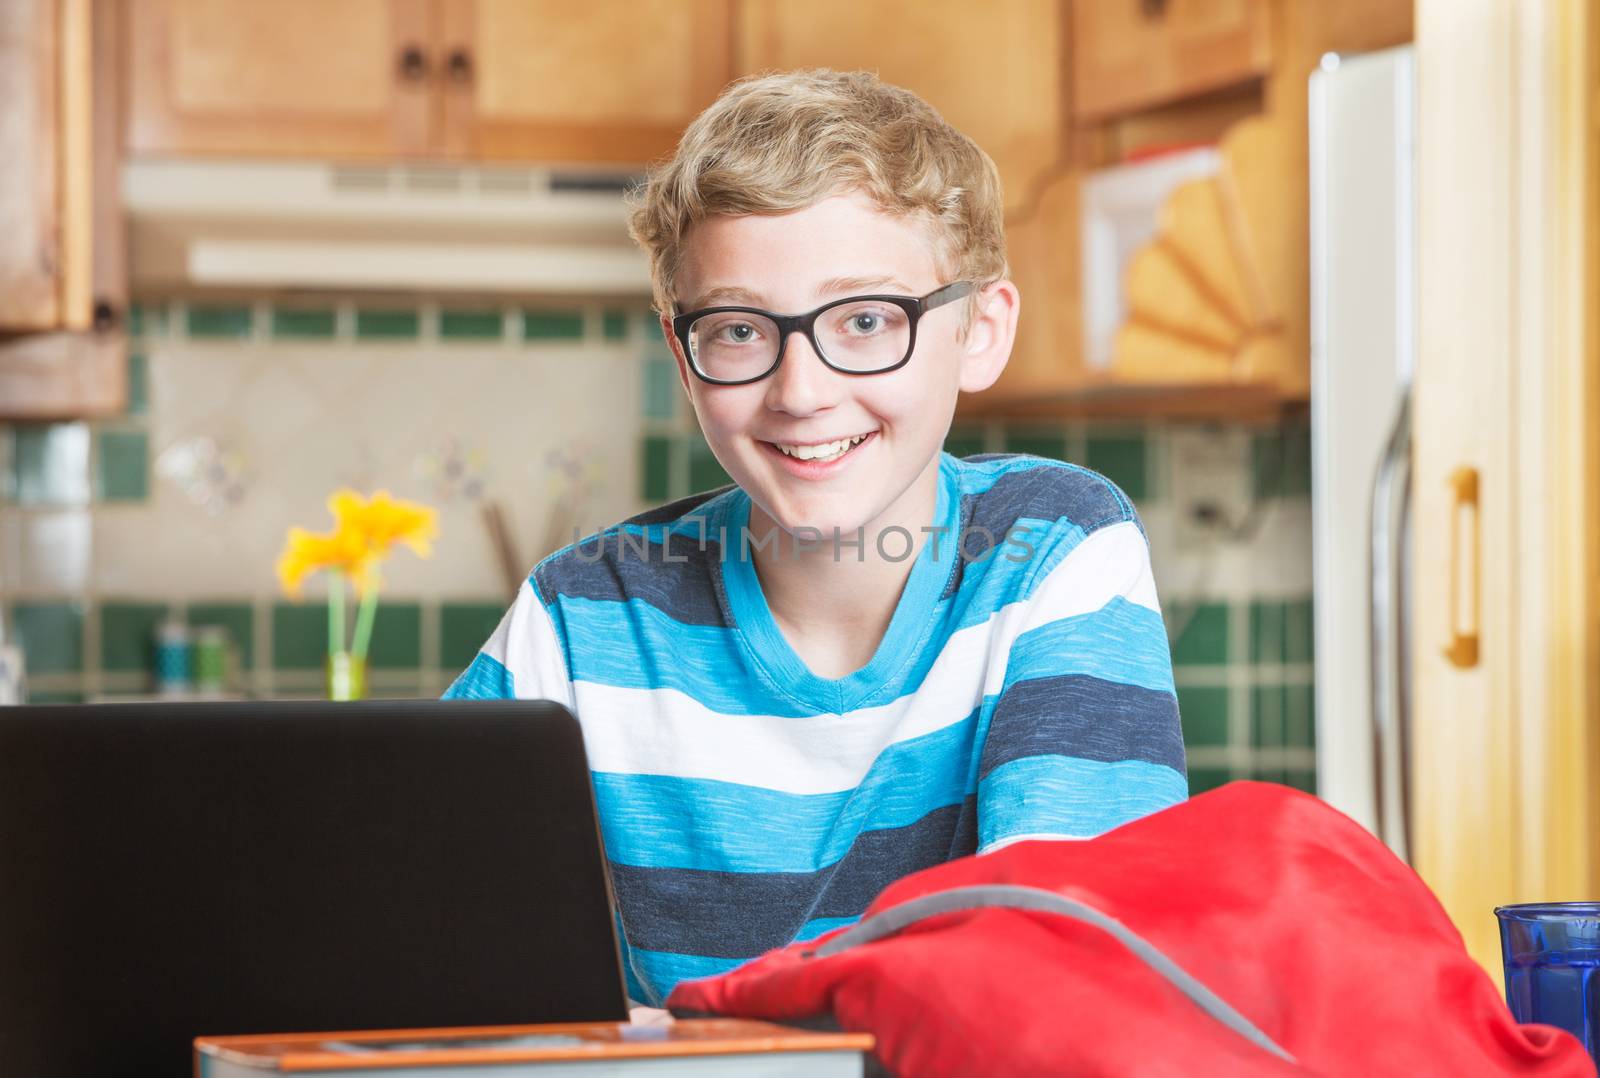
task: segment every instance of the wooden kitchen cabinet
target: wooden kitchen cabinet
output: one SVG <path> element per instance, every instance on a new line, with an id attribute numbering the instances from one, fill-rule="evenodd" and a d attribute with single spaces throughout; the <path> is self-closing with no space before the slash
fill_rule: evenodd
<path id="1" fill-rule="evenodd" d="M 118 325 L 127 301 L 121 222 L 117 209 L 116 54 L 118 5 L 116 0 L 10 0 L 0 5 L 0 169 L 0 345 L 0 420 L 69 418 L 108 414 L 122 408 L 126 392 L 125 340 Z"/>
<path id="2" fill-rule="evenodd" d="M 254 154 L 317 157 L 402 157 L 427 153 L 438 60 L 432 37 L 430 0 L 141 0 L 129 8 L 127 149 L 140 154 Z"/>
<path id="3" fill-rule="evenodd" d="M 976 6 L 962 0 L 884 0 L 866 5 L 853 0 L 815 0 L 794 4 L 741 0 L 737 9 L 736 71 L 740 74 L 815 66 L 873 70 L 884 80 L 916 92 L 989 153 L 1001 173 L 1008 217 L 1027 213 L 1065 154 L 1069 133 L 1066 91 L 1067 67 L 1065 12 L 1058 0 L 1001 0 Z"/>
<path id="4" fill-rule="evenodd" d="M 728 0 L 650 0 L 576 8 L 556 0 L 194 0 L 144 0 L 130 9 L 128 148 L 136 154 L 211 154 L 322 158 L 509 160 L 642 163 L 669 151 L 685 123 L 716 96 L 729 77 Z"/>
<path id="5" fill-rule="evenodd" d="M 730 77 L 730 13 L 726 0 L 638 0 L 625 4 L 594 4 L 578 9 L 566 0 L 443 0 L 440 4 L 443 120 L 436 147 L 445 155 L 470 159 L 642 163 L 670 153 L 688 122 L 715 99 Z"/>
<path id="6" fill-rule="evenodd" d="M 1269 0 L 1071 0 L 1073 50 L 1071 60 L 1074 112 L 1080 120 L 1099 119 L 1233 86 L 1268 74 L 1273 59 Z"/>

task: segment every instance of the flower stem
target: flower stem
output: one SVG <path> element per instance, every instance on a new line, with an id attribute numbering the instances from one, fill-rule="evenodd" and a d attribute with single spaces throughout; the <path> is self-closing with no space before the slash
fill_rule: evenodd
<path id="1" fill-rule="evenodd" d="M 329 621 L 328 644 L 329 654 L 333 655 L 344 647 L 344 606 L 345 600 L 343 576 L 336 572 L 331 574 L 328 600 L 329 604 Z"/>
<path id="2" fill-rule="evenodd" d="M 377 580 L 375 571 L 368 570 L 369 575 L 366 580 L 359 608 L 352 647 L 353 656 L 365 660 L 375 617 L 378 594 Z"/>

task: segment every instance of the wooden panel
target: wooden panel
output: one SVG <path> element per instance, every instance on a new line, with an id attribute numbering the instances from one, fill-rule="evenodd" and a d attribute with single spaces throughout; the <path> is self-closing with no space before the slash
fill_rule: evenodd
<path id="1" fill-rule="evenodd" d="M 93 148 L 93 40 L 91 32 L 91 0 L 59 0 L 61 15 L 59 41 L 60 54 L 57 138 L 57 158 L 59 163 L 60 233 L 59 253 L 60 329 L 87 330 L 92 322 L 95 167 Z"/>
<path id="2" fill-rule="evenodd" d="M 671 151 L 684 126 L 715 97 L 731 76 L 728 0 L 639 0 L 626 4 L 594 4 L 576 7 L 562 0 L 454 0 L 439 7 L 443 57 L 463 56 L 467 64 L 453 68 L 444 60 L 443 147 L 453 156 L 504 160 L 645 163 Z"/>
<path id="3" fill-rule="evenodd" d="M 1512 312 L 1508 297 L 1514 294 L 1511 170 L 1504 166 L 1511 136 L 1510 0 L 1420 0 L 1418 18 L 1419 116 L 1419 351 L 1415 393 L 1414 529 L 1414 864 L 1458 925 L 1473 956 L 1499 978 L 1494 905 L 1515 900 L 1517 791 L 1513 771 L 1516 722 L 1511 649 L 1515 646 L 1511 591 L 1515 581 L 1514 491 L 1503 462 L 1510 460 L 1511 442 L 1504 406 L 1511 396 Z M 1481 475 L 1480 560 L 1464 570 L 1448 564 L 1452 529 L 1457 528 L 1449 476 L 1463 466 Z M 1469 669 L 1456 668 L 1445 656 L 1452 588 L 1480 587 L 1482 661 Z"/>
<path id="4" fill-rule="evenodd" d="M 1039 399 L 1059 399 L 1084 385 L 1087 376 L 1081 361 L 1082 327 L 1079 194 L 1079 175 L 1069 172 L 1058 176 L 1042 191 L 1035 214 L 1019 226 L 1008 227 L 1008 257 L 1012 278 L 1021 293 L 1017 335 L 1009 361 L 997 382 L 983 393 L 960 397 L 962 414 L 1003 411 Z"/>
<path id="5" fill-rule="evenodd" d="M 30 334 L 12 338 L 0 338 L 0 421 L 26 420 L 35 421 L 116 416 L 125 410 L 127 393 L 127 340 L 120 333 L 62 332 Z"/>
<path id="6" fill-rule="evenodd" d="M 1260 77 L 1267 72 L 1272 54 L 1267 0 L 1171 0 L 1157 5 L 1144 0 L 1076 0 L 1072 3 L 1074 108 L 1080 119 L 1097 118 L 1156 105 Z"/>
<path id="7" fill-rule="evenodd" d="M 882 0 L 866 5 L 853 0 L 814 0 L 798 5 L 745 0 L 739 6 L 737 68 L 742 73 L 813 66 L 874 70 L 883 80 L 915 91 L 990 154 L 1002 174 L 1008 218 L 1026 217 L 1067 148 L 1066 28 L 1063 7 L 1057 0 L 997 0 L 977 6 L 963 0 Z M 996 43 L 994 48 L 974 48 L 975 39 Z"/>
<path id="8" fill-rule="evenodd" d="M 126 314 L 129 299 L 126 221 L 122 210 L 120 190 L 124 23 L 126 12 L 125 0 L 92 0 L 92 92 L 93 108 L 92 153 L 92 303 L 97 310 L 103 307 L 114 323 Z"/>
<path id="9" fill-rule="evenodd" d="M 58 4 L 52 0 L 12 0 L 0 4 L 0 148 L 0 223 L 0 330 L 48 330 L 59 324 L 60 306 L 57 277 L 59 212 L 58 177 L 55 136 L 59 89 L 57 58 Z"/>
<path id="10" fill-rule="evenodd" d="M 383 157 L 427 152 L 432 76 L 402 77 L 399 60 L 403 48 L 416 47 L 435 65 L 429 46 L 430 14 L 428 0 L 143 0 L 129 9 L 129 150 L 141 153 Z"/>

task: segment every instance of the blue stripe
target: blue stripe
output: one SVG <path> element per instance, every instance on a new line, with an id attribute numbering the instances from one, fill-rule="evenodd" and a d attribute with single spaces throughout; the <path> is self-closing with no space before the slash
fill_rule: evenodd
<path id="1" fill-rule="evenodd" d="M 1162 617 L 1152 609 L 1116 596 L 1103 607 L 1090 613 L 1062 618 L 1018 635 L 1007 659 L 1006 686 L 1028 679 L 1047 676 L 1079 675 L 1171 693 L 1174 689 L 1169 646 Z"/>
<path id="2" fill-rule="evenodd" d="M 1037 833 L 1092 836 L 1187 799 L 1187 783 L 1183 775 L 1166 766 L 1135 760 L 1104 762 L 1055 755 L 1020 758 L 998 767 L 979 783 L 979 850 L 999 840 L 1015 835 Z"/>
<path id="3" fill-rule="evenodd" d="M 643 867 L 745 872 L 812 873 L 841 860 L 862 832 L 909 826 L 939 808 L 958 803 L 977 789 L 977 711 L 946 729 L 888 746 L 875 760 L 857 789 L 835 793 L 797 794 L 720 781 L 645 774 L 594 773 L 594 789 L 608 856 L 613 863 Z"/>
<path id="4" fill-rule="evenodd" d="M 720 958 L 629 948 L 624 963 L 628 971 L 630 993 L 639 992 L 634 998 L 655 1006 L 663 1006 L 666 998 L 679 982 L 722 974 L 753 960 L 745 958 Z M 856 923 L 860 917 L 820 918 L 807 922 L 795 936 L 795 942 L 814 939 L 830 931 Z"/>
<path id="5" fill-rule="evenodd" d="M 566 637 L 570 679 L 629 689 L 674 689 L 723 715 L 771 715 L 800 718 L 815 714 L 766 688 L 740 656 L 734 631 L 717 626 L 680 624 L 651 603 L 635 600 L 625 602 L 597 601 L 563 595 L 556 607 Z"/>
<path id="6" fill-rule="evenodd" d="M 1185 755 L 1175 694 L 1078 675 L 1028 679 L 1009 686 L 997 701 L 983 746 L 979 772 L 982 777 L 1010 761 L 1032 756 L 1059 755 L 1105 762 L 1140 760 L 1183 771 Z"/>
<path id="7" fill-rule="evenodd" d="M 666 998 L 679 982 L 715 976 L 739 967 L 752 959 L 745 958 L 721 958 L 630 948 L 629 966 L 637 972 L 641 987 L 645 989 L 645 998 L 640 1001 L 656 1007 L 664 1006 Z"/>
<path id="8" fill-rule="evenodd" d="M 443 694 L 442 699 L 510 699 L 515 697 L 514 680 L 509 670 L 487 653 L 480 651 L 469 666 L 452 683 Z"/>

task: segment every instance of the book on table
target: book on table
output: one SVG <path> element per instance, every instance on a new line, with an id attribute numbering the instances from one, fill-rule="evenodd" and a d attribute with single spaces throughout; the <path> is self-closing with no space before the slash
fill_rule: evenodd
<path id="1" fill-rule="evenodd" d="M 871 1034 L 809 1031 L 758 1021 L 718 1018 L 681 1020 L 660 1026 L 609 1022 L 461 1028 L 203 1037 L 195 1039 L 196 1078 L 264 1078 L 276 1074 L 320 1074 L 403 1075 L 409 1078 L 457 1078 L 483 1067 L 485 1078 L 588 1078 L 625 1072 L 668 1078 L 712 1073 L 760 1078 L 857 1078 L 874 1043 Z"/>

